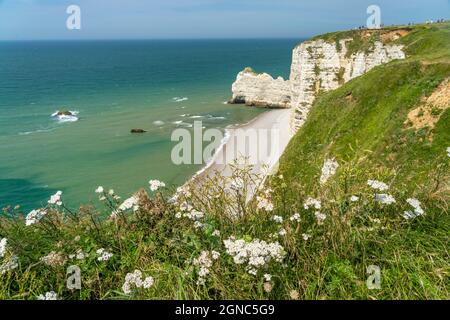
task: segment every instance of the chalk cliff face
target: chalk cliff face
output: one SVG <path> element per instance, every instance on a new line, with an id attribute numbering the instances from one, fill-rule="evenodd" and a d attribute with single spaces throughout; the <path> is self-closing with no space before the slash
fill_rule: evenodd
<path id="1" fill-rule="evenodd" d="M 244 103 L 250 106 L 261 106 L 285 108 L 289 108 L 291 105 L 291 93 L 289 81 L 286 81 L 281 77 L 274 79 L 267 73 L 258 74 L 250 68 L 246 68 L 245 70 L 239 73 L 236 80 L 232 86 L 233 97 L 232 98 L 231 103 Z"/>
<path id="2" fill-rule="evenodd" d="M 400 45 L 384 44 L 380 41 L 374 42 L 371 50 L 349 52 L 348 46 L 352 39 L 341 39 L 338 44 L 320 39 L 303 43 L 293 50 L 293 54 L 290 79 L 285 81 L 281 78 L 273 79 L 269 74 L 256 74 L 251 68 L 247 68 L 238 74 L 237 78 L 232 87 L 233 97 L 231 103 L 244 103 L 248 105 L 289 108 L 293 108 L 292 125 L 294 129 L 299 128 L 304 122 L 315 98 L 319 92 L 335 89 L 346 82 L 365 73 L 376 66 L 389 62 L 395 59 L 404 59 L 405 55 Z"/>

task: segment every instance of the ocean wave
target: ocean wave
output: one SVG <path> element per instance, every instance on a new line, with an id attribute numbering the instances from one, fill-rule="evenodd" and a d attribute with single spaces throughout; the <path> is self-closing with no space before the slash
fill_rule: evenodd
<path id="1" fill-rule="evenodd" d="M 188 97 L 175 97 L 171 99 L 175 102 L 180 102 L 187 101 L 188 99 Z"/>
<path id="2" fill-rule="evenodd" d="M 204 118 L 204 116 L 198 115 L 193 115 L 195 116 L 190 116 L 191 120 L 192 119 Z"/>

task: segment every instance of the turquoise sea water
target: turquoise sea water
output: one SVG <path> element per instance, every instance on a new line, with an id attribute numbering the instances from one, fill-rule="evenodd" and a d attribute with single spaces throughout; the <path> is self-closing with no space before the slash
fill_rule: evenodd
<path id="1" fill-rule="evenodd" d="M 63 190 L 63 200 L 73 207 L 96 200 L 94 191 L 97 185 L 113 188 L 124 198 L 141 187 L 148 186 L 148 179 L 160 179 L 171 185 L 179 185 L 200 169 L 199 165 L 173 165 L 170 158 L 171 150 L 176 143 L 170 141 L 171 132 L 179 126 L 187 126 L 195 120 L 203 120 L 206 127 L 224 128 L 229 125 L 248 121 L 264 110 L 240 106 L 223 104 L 231 96 L 231 85 L 239 71 L 247 66 L 288 78 L 292 49 L 299 40 L 216 40 L 174 41 L 95 41 L 73 42 L 0 42 L 0 206 L 20 204 L 26 209 L 40 206 L 57 190 Z M 78 111 L 78 122 L 61 122 L 50 116 L 53 112 L 63 109 Z M 149 132 L 141 135 L 130 135 L 130 128 L 143 128 Z"/>

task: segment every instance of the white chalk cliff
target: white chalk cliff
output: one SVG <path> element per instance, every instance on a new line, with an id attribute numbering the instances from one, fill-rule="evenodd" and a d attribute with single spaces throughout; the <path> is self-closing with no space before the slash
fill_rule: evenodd
<path id="1" fill-rule="evenodd" d="M 292 108 L 292 129 L 297 129 L 303 124 L 318 93 L 335 89 L 346 82 L 367 72 L 376 66 L 398 59 L 405 59 L 402 45 L 384 44 L 380 41 L 374 42 L 370 50 L 361 51 L 350 53 L 348 47 L 352 39 L 341 39 L 338 44 L 320 39 L 305 42 L 295 48 L 293 52 L 291 71 L 289 81 L 282 78 L 274 79 L 266 73 L 259 74 L 248 68 L 238 74 L 236 81 L 232 85 L 233 96 L 230 103 L 244 103 L 251 106 L 261 106 L 285 108 Z"/>

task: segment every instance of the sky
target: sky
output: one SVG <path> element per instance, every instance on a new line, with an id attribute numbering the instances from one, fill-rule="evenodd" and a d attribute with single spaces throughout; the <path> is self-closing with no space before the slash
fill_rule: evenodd
<path id="1" fill-rule="evenodd" d="M 62 39 L 66 40 L 91 39 L 183 39 L 206 38 L 305 38 L 322 33 L 353 28 L 365 24 L 368 17 L 366 10 L 369 5 L 378 5 L 381 10 L 381 22 L 386 25 L 425 21 L 429 19 L 450 18 L 450 0 L 175 0 L 0 0 L 0 40 L 51 40 Z M 67 30 L 66 21 L 69 16 L 65 11 L 69 5 L 78 5 L 81 10 L 81 30 Z"/>

